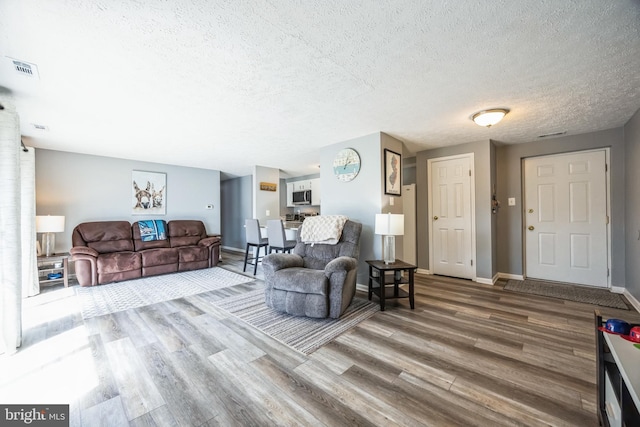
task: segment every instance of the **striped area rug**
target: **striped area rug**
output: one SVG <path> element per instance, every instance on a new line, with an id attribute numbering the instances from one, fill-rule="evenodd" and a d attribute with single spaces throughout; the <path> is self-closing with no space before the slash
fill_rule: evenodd
<path id="1" fill-rule="evenodd" d="M 76 294 L 80 303 L 82 315 L 84 319 L 171 300 L 253 281 L 253 278 L 235 273 L 219 267 L 154 276 L 91 287 L 75 286 Z"/>
<path id="2" fill-rule="evenodd" d="M 260 289 L 212 302 L 217 306 L 232 314 L 268 335 L 285 344 L 307 355 L 311 353 L 344 332 L 352 328 L 362 321 L 370 317 L 379 310 L 380 305 L 362 298 L 355 297 L 351 304 L 339 319 L 317 319 L 293 316 L 278 312 L 266 306 L 264 302 L 264 291 Z"/>

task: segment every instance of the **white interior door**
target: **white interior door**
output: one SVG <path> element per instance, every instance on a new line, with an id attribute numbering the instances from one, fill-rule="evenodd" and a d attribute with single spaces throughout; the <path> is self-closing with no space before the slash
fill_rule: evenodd
<path id="1" fill-rule="evenodd" d="M 430 179 L 429 209 L 430 215 L 430 263 L 433 274 L 437 274 L 462 278 L 475 279 L 475 268 L 473 264 L 474 253 L 473 246 L 473 211 L 471 166 L 473 165 L 473 154 L 458 157 L 429 160 L 428 167 Z"/>
<path id="2" fill-rule="evenodd" d="M 606 151 L 601 150 L 524 159 L 525 175 L 525 246 L 526 276 L 534 278 L 604 287 L 608 287 L 608 225 Z"/>

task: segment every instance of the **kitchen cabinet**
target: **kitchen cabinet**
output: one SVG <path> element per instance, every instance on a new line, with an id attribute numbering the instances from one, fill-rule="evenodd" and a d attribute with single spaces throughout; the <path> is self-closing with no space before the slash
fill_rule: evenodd
<path id="1" fill-rule="evenodd" d="M 312 192 L 312 205 L 319 206 L 320 206 L 321 202 L 321 191 L 320 180 L 318 177 L 317 179 L 313 179 L 310 184 Z"/>
<path id="2" fill-rule="evenodd" d="M 289 207 L 296 207 L 293 203 L 293 198 L 294 184 L 291 182 L 286 184 L 286 206 Z"/>
<path id="3" fill-rule="evenodd" d="M 299 191 L 312 190 L 312 199 L 311 206 L 319 206 L 321 202 L 320 178 L 316 178 L 314 179 L 305 180 L 297 181 L 293 181 L 286 184 L 286 189 L 287 193 L 286 195 L 287 207 L 297 207 L 293 203 L 293 191 Z"/>

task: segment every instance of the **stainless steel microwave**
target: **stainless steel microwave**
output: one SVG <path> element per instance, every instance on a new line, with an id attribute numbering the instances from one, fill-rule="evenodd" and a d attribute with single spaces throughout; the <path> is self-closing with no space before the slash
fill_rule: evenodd
<path id="1" fill-rule="evenodd" d="M 298 205 L 310 205 L 311 203 L 311 190 L 304 190 L 300 191 L 294 191 L 293 194 L 293 204 Z"/>

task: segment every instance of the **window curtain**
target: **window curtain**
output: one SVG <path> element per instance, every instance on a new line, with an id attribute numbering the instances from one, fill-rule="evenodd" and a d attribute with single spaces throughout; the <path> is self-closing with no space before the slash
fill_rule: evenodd
<path id="1" fill-rule="evenodd" d="M 21 200 L 21 226 L 22 266 L 22 297 L 25 298 L 39 294 L 40 290 L 38 277 L 37 262 L 37 252 L 36 245 L 37 237 L 35 224 L 36 208 L 35 177 L 35 148 L 31 147 L 25 147 L 19 150 L 20 156 L 20 178 Z"/>
<path id="2" fill-rule="evenodd" d="M 12 105 L 2 100 L 0 112 L 0 288 L 0 353 L 14 354 L 22 342 L 22 306 L 23 288 L 27 290 L 25 296 L 33 294 L 37 280 L 37 266 L 35 248 L 35 156 L 32 148 L 25 154 L 20 145 L 20 133 L 19 118 Z M 22 186 L 25 181 L 25 196 Z"/>

